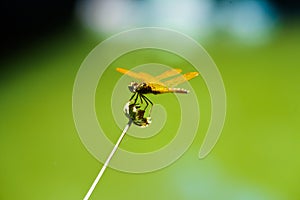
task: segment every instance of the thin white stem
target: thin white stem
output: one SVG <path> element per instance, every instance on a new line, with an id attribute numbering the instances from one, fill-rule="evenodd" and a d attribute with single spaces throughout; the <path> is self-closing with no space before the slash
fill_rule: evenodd
<path id="1" fill-rule="evenodd" d="M 113 149 L 109 155 L 103 166 L 100 171 L 93 183 L 89 190 L 85 196 L 83 200 L 88 200 L 90 197 L 92 193 L 99 181 L 102 176 L 110 161 L 116 151 L 122 140 L 132 123 L 132 122 L 130 119 L 129 121 L 125 127 L 121 135 L 118 140 Z"/>

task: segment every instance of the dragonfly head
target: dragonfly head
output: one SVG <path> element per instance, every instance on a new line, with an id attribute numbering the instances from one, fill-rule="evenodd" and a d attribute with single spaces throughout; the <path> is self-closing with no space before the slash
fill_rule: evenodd
<path id="1" fill-rule="evenodd" d="M 128 85 L 129 90 L 133 93 L 135 93 L 139 85 L 137 82 L 131 82 L 130 85 Z"/>

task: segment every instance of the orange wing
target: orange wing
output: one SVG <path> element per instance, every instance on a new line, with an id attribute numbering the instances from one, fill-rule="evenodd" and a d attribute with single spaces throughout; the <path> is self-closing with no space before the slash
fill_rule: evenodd
<path id="1" fill-rule="evenodd" d="M 125 74 L 136 79 L 143 81 L 147 81 L 149 79 L 155 78 L 154 77 L 148 74 L 144 73 L 140 74 L 142 73 L 137 73 L 126 69 L 120 68 L 116 68 L 117 71 L 121 73 Z"/>
<path id="2" fill-rule="evenodd" d="M 126 69 L 120 68 L 116 68 L 117 71 L 121 73 L 125 74 L 136 79 L 140 80 L 144 82 L 155 83 L 168 86 L 169 87 L 173 87 L 179 84 L 189 80 L 199 75 L 199 73 L 197 72 L 190 72 L 183 75 L 181 75 L 170 80 L 169 80 L 162 82 L 160 80 L 164 79 L 180 74 L 180 72 L 183 70 L 179 69 L 172 69 L 165 72 L 155 77 L 149 74 L 142 72 L 134 72 Z"/>
<path id="3" fill-rule="evenodd" d="M 117 71 L 121 73 L 125 74 L 129 76 L 139 80 L 143 82 L 152 82 L 160 84 L 164 84 L 162 83 L 153 76 L 149 74 L 142 72 L 134 72 L 126 69 L 120 68 L 116 68 Z"/>
<path id="4" fill-rule="evenodd" d="M 155 77 L 157 80 L 160 80 L 164 79 L 180 74 L 182 70 L 180 69 L 171 69 L 167 71 L 166 71 L 163 73 Z"/>
<path id="5" fill-rule="evenodd" d="M 178 75 L 183 70 L 179 69 L 173 69 L 166 71 L 163 73 L 155 77 L 149 74 L 142 72 L 134 72 L 126 69 L 120 68 L 116 68 L 117 71 L 121 73 L 125 74 L 136 79 L 140 80 L 144 82 L 148 82 L 157 83 L 163 85 L 163 83 L 159 80 L 165 79 L 172 76 Z"/>
<path id="6" fill-rule="evenodd" d="M 163 84 L 169 87 L 173 87 L 177 85 L 185 82 L 194 78 L 198 76 L 200 74 L 197 72 L 189 72 L 185 74 L 174 78 L 170 80 L 164 81 Z"/>

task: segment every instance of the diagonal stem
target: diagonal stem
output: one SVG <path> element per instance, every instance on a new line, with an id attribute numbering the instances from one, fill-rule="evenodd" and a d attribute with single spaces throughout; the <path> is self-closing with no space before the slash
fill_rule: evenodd
<path id="1" fill-rule="evenodd" d="M 114 147 L 101 169 L 99 173 L 93 183 L 89 190 L 85 196 L 83 200 L 88 200 L 90 197 L 95 188 L 103 174 L 108 165 L 110 161 L 117 149 L 125 135 L 132 123 L 132 122 L 131 118 L 125 127 L 122 133 Z"/>

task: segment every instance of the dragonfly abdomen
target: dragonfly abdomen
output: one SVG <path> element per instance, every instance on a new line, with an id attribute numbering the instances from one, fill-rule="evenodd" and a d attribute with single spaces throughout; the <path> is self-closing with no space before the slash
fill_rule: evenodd
<path id="1" fill-rule="evenodd" d="M 189 91 L 185 89 L 181 88 L 169 88 L 169 91 L 175 93 L 182 93 L 186 94 L 190 92 Z"/>
<path id="2" fill-rule="evenodd" d="M 188 90 L 180 88 L 168 88 L 162 85 L 153 83 L 142 83 L 137 87 L 136 92 L 137 92 L 141 94 L 149 94 L 151 93 L 157 95 L 155 94 L 172 93 L 185 93 L 185 94 L 189 92 Z"/>

